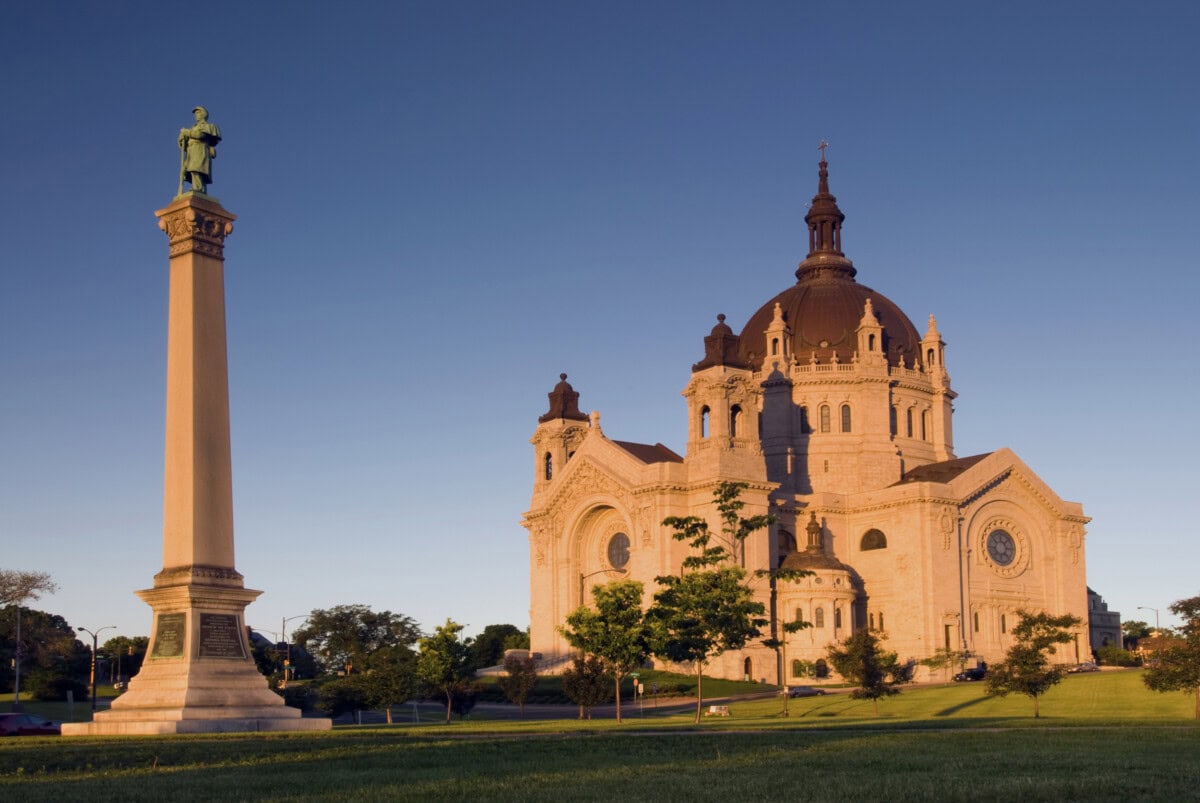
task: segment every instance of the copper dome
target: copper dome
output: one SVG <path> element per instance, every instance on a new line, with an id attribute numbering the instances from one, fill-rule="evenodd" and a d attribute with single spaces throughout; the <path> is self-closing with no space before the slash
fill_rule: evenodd
<path id="1" fill-rule="evenodd" d="M 801 362 L 809 362 L 815 354 L 818 363 L 829 363 L 836 352 L 838 362 L 849 363 L 857 350 L 857 332 L 868 297 L 883 328 L 883 349 L 889 365 L 914 367 L 919 361 L 921 338 L 911 321 L 890 299 L 855 281 L 856 270 L 841 250 L 841 228 L 844 217 L 828 187 L 827 164 L 823 158 L 820 163 L 818 192 L 805 218 L 809 228 L 810 248 L 808 255 L 796 271 L 797 283 L 768 301 L 749 320 L 741 332 L 737 354 L 742 361 L 759 368 L 767 351 L 765 333 L 773 318 L 775 303 L 779 304 L 791 334 L 791 354 Z"/>

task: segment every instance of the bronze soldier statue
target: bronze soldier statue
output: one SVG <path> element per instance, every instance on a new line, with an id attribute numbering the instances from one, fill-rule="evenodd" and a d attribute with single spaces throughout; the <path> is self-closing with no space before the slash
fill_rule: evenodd
<path id="1" fill-rule="evenodd" d="M 183 181 L 189 181 L 193 192 L 205 193 L 207 184 L 212 183 L 212 161 L 216 156 L 216 145 L 221 139 L 219 127 L 207 120 L 208 112 L 204 106 L 198 106 L 193 109 L 195 124 L 190 128 L 181 128 L 178 141 L 181 153 L 181 164 L 179 188 L 179 194 L 183 194 Z"/>

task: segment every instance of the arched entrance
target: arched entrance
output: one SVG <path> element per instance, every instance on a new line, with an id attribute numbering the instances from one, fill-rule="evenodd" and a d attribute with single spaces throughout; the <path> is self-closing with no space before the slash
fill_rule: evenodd
<path id="1" fill-rule="evenodd" d="M 744 680 L 751 681 L 753 677 L 752 660 L 749 656 L 744 659 Z"/>

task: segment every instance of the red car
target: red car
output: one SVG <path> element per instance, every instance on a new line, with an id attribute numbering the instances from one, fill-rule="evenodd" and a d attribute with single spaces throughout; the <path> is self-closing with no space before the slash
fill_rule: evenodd
<path id="1" fill-rule="evenodd" d="M 0 736 L 49 735 L 61 735 L 61 724 L 27 714 L 19 713 L 1 713 L 0 718 Z"/>

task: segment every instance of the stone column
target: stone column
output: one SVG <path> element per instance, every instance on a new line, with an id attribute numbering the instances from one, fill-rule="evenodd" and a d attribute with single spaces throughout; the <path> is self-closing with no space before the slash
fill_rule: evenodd
<path id="1" fill-rule="evenodd" d="M 155 214 L 170 243 L 170 263 L 163 548 L 163 566 L 151 588 L 136 593 L 153 608 L 153 624 L 147 658 L 125 694 L 115 699 L 110 711 L 98 713 L 92 723 L 63 724 L 64 735 L 329 729 L 329 719 L 301 719 L 300 711 L 285 706 L 281 697 L 270 690 L 251 657 L 243 611 L 261 592 L 245 588 L 234 562 L 228 384 L 223 277 L 223 246 L 236 218 L 210 196 L 188 192 Z"/>

